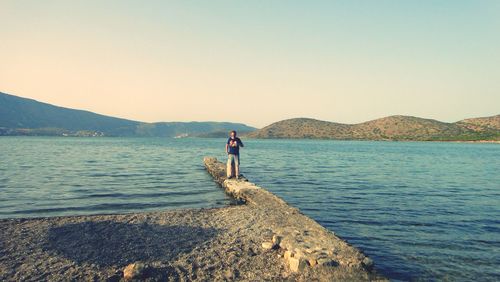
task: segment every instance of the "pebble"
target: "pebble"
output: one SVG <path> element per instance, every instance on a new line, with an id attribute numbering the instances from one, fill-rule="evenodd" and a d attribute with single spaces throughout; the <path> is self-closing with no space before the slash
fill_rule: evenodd
<path id="1" fill-rule="evenodd" d="M 335 266 L 336 264 L 337 263 L 333 260 L 329 258 L 320 258 L 317 260 L 317 264 L 321 266 Z"/>
<path id="2" fill-rule="evenodd" d="M 263 242 L 262 244 L 262 248 L 266 250 L 274 249 L 273 248 L 274 246 L 272 242 Z"/>
<path id="3" fill-rule="evenodd" d="M 224 277 L 227 279 L 232 280 L 235 278 L 234 272 L 230 269 L 227 269 L 224 273 Z"/>

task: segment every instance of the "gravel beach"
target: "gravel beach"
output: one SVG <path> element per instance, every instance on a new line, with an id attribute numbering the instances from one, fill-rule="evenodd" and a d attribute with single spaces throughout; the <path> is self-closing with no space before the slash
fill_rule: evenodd
<path id="1" fill-rule="evenodd" d="M 284 263 L 282 250 L 266 250 L 260 245 L 272 235 L 267 227 L 266 215 L 258 212 L 249 205 L 236 205 L 223 208 L 169 211 L 132 214 L 60 217 L 31 219 L 0 220 L 0 281 L 66 281 L 70 280 L 89 281 L 116 281 L 123 280 L 123 270 L 127 265 L 138 261 L 147 265 L 142 278 L 151 281 L 229 281 L 236 280 L 247 281 L 277 280 L 300 281 L 340 279 L 351 280 L 368 280 L 369 276 L 365 273 L 348 268 L 337 267 L 334 272 L 320 269 L 296 273 L 291 272 Z"/>

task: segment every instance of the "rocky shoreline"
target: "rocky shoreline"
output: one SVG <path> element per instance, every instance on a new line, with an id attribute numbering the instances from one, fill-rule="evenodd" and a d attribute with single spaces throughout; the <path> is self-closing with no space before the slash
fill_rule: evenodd
<path id="1" fill-rule="evenodd" d="M 123 214 L 20 219 L 0 219 L 0 281 L 124 281 L 129 280 L 162 281 L 318 281 L 344 280 L 357 281 L 386 280 L 373 272 L 371 261 L 356 249 L 340 239 L 275 196 L 261 188 L 255 189 L 250 182 L 226 180 L 222 175 L 217 176 L 221 163 L 207 157 L 205 164 L 215 179 L 244 204 L 212 209 L 193 209 Z"/>

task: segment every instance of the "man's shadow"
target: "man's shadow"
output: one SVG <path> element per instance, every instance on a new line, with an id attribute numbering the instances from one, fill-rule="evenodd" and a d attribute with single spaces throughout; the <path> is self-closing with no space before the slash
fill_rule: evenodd
<path id="1" fill-rule="evenodd" d="M 157 260 L 168 261 L 173 259 L 182 253 L 189 253 L 197 246 L 211 239 L 218 233 L 217 229 L 175 225 L 169 226 L 141 223 L 135 224 L 111 221 L 89 221 L 78 223 L 73 223 L 51 228 L 48 230 L 45 250 L 65 257 L 79 263 L 92 263 L 100 266 L 123 265 L 137 261 L 152 261 Z"/>

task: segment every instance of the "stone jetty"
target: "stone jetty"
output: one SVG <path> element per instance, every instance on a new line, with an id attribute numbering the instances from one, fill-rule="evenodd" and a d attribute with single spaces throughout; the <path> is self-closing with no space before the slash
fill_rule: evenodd
<path id="1" fill-rule="evenodd" d="M 348 267 L 354 270 L 369 273 L 373 271 L 373 261 L 357 249 L 335 235 L 312 219 L 302 214 L 298 209 L 288 205 L 285 201 L 266 190 L 249 181 L 245 178 L 235 179 L 227 179 L 224 164 L 211 157 L 204 157 L 204 163 L 206 168 L 213 177 L 225 190 L 229 194 L 242 203 L 251 206 L 254 211 L 266 214 L 266 224 L 271 231 L 266 241 L 262 242 L 262 248 L 267 249 L 281 249 L 283 253 L 283 258 L 291 271 L 296 272 L 301 272 L 309 268 L 325 268 Z"/>

